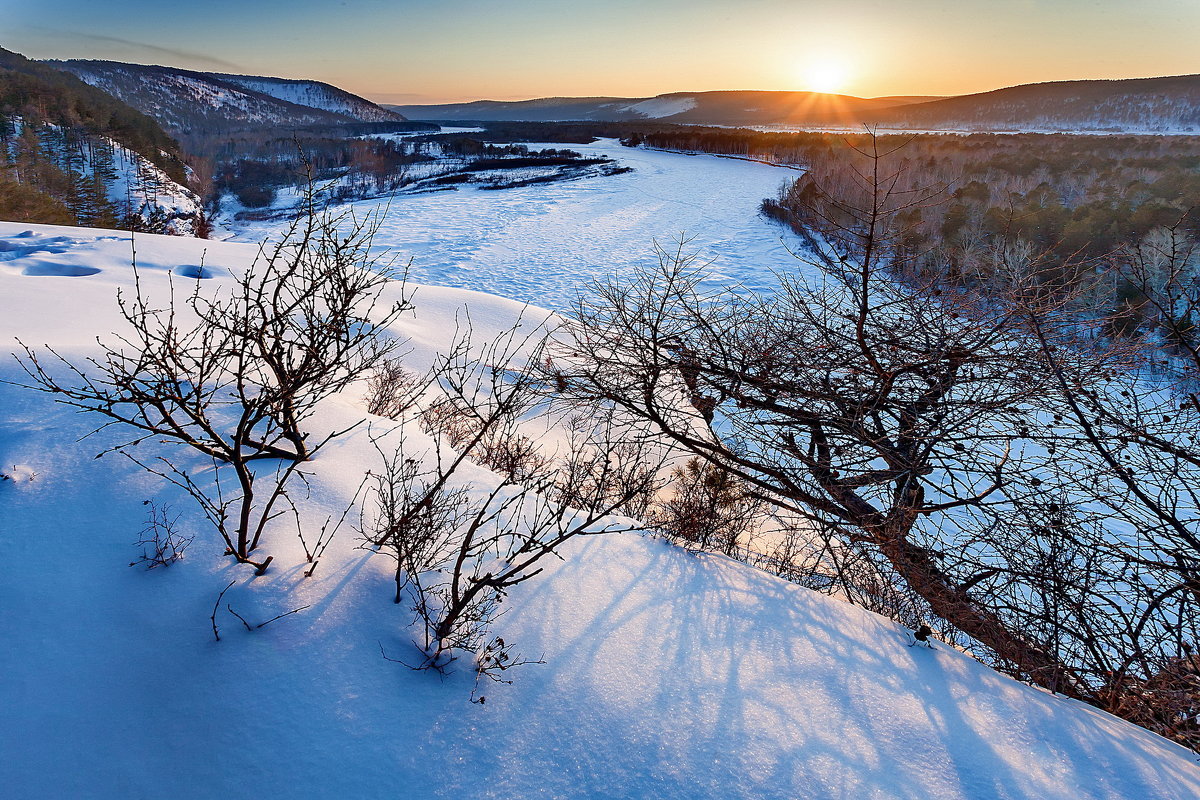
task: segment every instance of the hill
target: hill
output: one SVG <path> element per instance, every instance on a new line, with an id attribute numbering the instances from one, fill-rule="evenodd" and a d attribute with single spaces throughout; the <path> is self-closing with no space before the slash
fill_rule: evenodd
<path id="1" fill-rule="evenodd" d="M 403 117 L 347 92 L 317 81 L 296 81 L 252 76 L 220 75 L 176 68 L 107 61 L 71 60 L 48 62 L 51 66 L 70 73 L 152 116 L 178 135 L 193 136 L 282 127 L 334 126 L 366 122 L 403 122 Z"/>
<path id="2" fill-rule="evenodd" d="M 102 90 L 66 73 L 0 48 L 0 144 L 6 157 L 0 167 L 0 218 L 40 222 L 107 225 L 190 232 L 200 206 L 199 199 L 186 186 L 188 169 L 179 146 L 154 119 Z"/>
<path id="3" fill-rule="evenodd" d="M 1047 82 L 1017 86 L 889 109 L 867 117 L 871 121 L 899 127 L 973 131 L 1028 130 L 1082 132 L 1200 133 L 1200 74 L 1157 78 Z"/>
<path id="4" fill-rule="evenodd" d="M 510 102 L 485 100 L 457 104 L 389 106 L 411 119 L 434 120 L 519 121 L 631 121 L 653 119 L 674 123 L 728 125 L 819 124 L 850 124 L 869 112 L 908 103 L 926 101 L 928 97 L 898 97 L 867 99 L 849 96 L 802 92 L 756 91 L 711 91 L 673 93 L 641 98 L 596 97 L 592 98 L 549 98 Z"/>
<path id="5" fill-rule="evenodd" d="M 401 122 L 405 119 L 401 114 L 383 108 L 368 100 L 326 83 L 310 80 L 295 80 L 267 77 L 209 73 L 211 78 L 229 83 L 300 106 L 322 110 L 343 116 L 358 122 Z"/>
<path id="6" fill-rule="evenodd" d="M 888 129 L 968 131 L 1038 131 L 1057 132 L 1200 133 L 1200 75 L 1114 80 L 1046 82 L 948 98 L 912 97 L 869 98 L 801 92 L 728 91 L 666 94 L 648 98 L 550 98 L 513 102 L 484 100 L 459 104 L 390 106 L 412 119 L 469 121 L 631 121 L 651 119 L 680 124 L 812 128 L 880 125 Z"/>

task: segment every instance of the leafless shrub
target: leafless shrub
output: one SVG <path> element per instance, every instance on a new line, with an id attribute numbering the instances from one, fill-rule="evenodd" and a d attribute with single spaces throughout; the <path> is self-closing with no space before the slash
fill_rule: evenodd
<path id="1" fill-rule="evenodd" d="M 419 417 L 423 428 L 429 433 L 444 438 L 451 448 L 460 449 L 469 442 L 473 442 L 480 433 L 481 421 L 449 398 L 439 396 L 421 411 Z"/>
<path id="2" fill-rule="evenodd" d="M 476 658 L 476 681 L 472 693 L 472 701 L 482 705 L 486 703 L 486 696 L 480 693 L 479 686 L 480 679 L 485 677 L 494 683 L 509 684 L 513 682 L 506 674 L 508 670 L 526 665 L 546 663 L 543 658 L 535 659 L 526 658 L 515 652 L 512 644 L 497 636 L 488 641 L 478 652 Z"/>
<path id="3" fill-rule="evenodd" d="M 556 460 L 551 496 L 558 502 L 574 508 L 590 508 L 611 504 L 617 513 L 637 519 L 645 518 L 663 483 L 660 474 L 666 462 L 666 453 L 637 428 L 619 420 L 619 416 L 610 408 L 593 406 L 582 412 L 572 409 L 563 421 L 568 437 L 566 453 Z"/>
<path id="4" fill-rule="evenodd" d="M 711 549 L 732 556 L 747 543 L 746 539 L 763 519 L 767 504 L 750 492 L 747 484 L 739 478 L 697 457 L 692 457 L 671 472 L 674 495 L 650 508 L 647 522 L 671 540 L 689 547 Z"/>
<path id="5" fill-rule="evenodd" d="M 129 565 L 144 565 L 148 569 L 169 565 L 182 558 L 187 547 L 193 540 L 195 536 L 185 536 L 178 531 L 177 524 L 182 514 L 172 514 L 170 505 L 160 505 L 152 501 L 145 501 L 148 508 L 146 524 L 140 532 L 138 540 L 133 544 L 141 550 L 139 557 Z"/>
<path id="6" fill-rule="evenodd" d="M 405 455 L 403 445 L 393 453 L 386 453 L 376 439 L 374 443 L 382 465 L 369 474 L 366 496 L 358 530 L 366 544 L 391 557 L 395 562 L 395 603 L 400 603 L 409 580 L 417 580 L 446 563 L 452 557 L 456 534 L 465 521 L 470 496 L 466 489 L 449 487 L 446 480 L 439 480 L 446 470 L 442 465 L 443 450 L 437 449 L 438 467 L 428 471 L 416 460 Z M 419 596 L 424 593 L 419 589 L 414 593 Z"/>
<path id="7" fill-rule="evenodd" d="M 570 453 L 560 458 L 541 454 L 531 457 L 527 446 L 502 452 L 519 456 L 505 470 L 485 441 L 522 442 L 518 428 L 523 416 L 549 413 L 544 383 L 529 365 L 539 363 L 543 330 L 522 336 L 515 327 L 479 348 L 471 343 L 469 329 L 435 368 L 440 395 L 422 420 L 435 437 L 432 465 L 423 466 L 400 450 L 385 456 L 367 497 L 370 510 L 361 527 L 367 544 L 388 552 L 396 561 L 396 599 L 407 591 L 424 632 L 420 658 L 412 667 L 444 669 L 462 653 L 475 653 L 475 670 L 492 678 L 519 661 L 488 632 L 510 589 L 542 572 L 540 562 L 576 536 L 635 529 L 638 525 L 615 522 L 610 516 L 651 491 L 657 469 L 643 469 L 635 482 L 608 457 L 618 443 L 604 436 L 619 430 L 598 413 L 587 431 L 582 424 L 571 438 Z M 477 452 L 491 458 L 500 480 L 488 490 L 472 489 L 454 483 L 462 466 Z M 643 447 L 642 462 L 649 463 L 653 451 Z"/>
<path id="8" fill-rule="evenodd" d="M 47 347 L 48 358 L 26 346 L 20 361 L 30 380 L 28 387 L 51 394 L 57 401 L 108 419 L 98 430 L 116 425 L 134 432 L 132 438 L 111 448 L 192 495 L 235 559 L 264 571 L 272 558 L 254 555 L 269 524 L 284 513 L 299 521 L 287 487 L 303 474 L 299 466 L 345 430 L 332 432 L 314 443 L 304 427 L 320 401 L 341 390 L 387 358 L 400 344 L 384 336 L 384 329 L 407 308 L 406 301 L 385 302 L 382 293 L 404 275 L 370 253 L 375 221 L 317 212 L 310 193 L 308 214 L 298 219 L 275 246 L 263 249 L 256 264 L 236 278 L 228 295 L 202 296 L 199 280 L 187 298 L 176 298 L 173 287 L 164 305 L 152 304 L 138 280 L 133 295 L 117 298 L 127 329 L 97 357 L 77 366 Z M 205 466 L 192 468 L 176 455 L 140 456 L 135 448 L 145 441 L 163 442 L 205 457 Z"/>
<path id="9" fill-rule="evenodd" d="M 405 367 L 398 358 L 389 358 L 378 363 L 370 374 L 368 379 L 366 399 L 368 412 L 374 415 L 399 420 L 414 404 L 417 397 L 424 388 L 424 382 L 420 374 Z"/>

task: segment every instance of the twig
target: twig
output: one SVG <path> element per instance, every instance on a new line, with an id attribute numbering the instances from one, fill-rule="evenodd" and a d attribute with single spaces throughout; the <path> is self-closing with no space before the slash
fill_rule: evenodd
<path id="1" fill-rule="evenodd" d="M 224 595 L 236 582 L 236 580 L 230 582 L 219 594 L 215 602 L 210 618 L 214 635 L 216 641 L 220 642 L 219 630 L 215 620 L 215 616 L 222 598 Z"/>
<path id="2" fill-rule="evenodd" d="M 274 621 L 299 612 L 312 607 L 309 605 L 305 605 L 280 614 L 255 626 L 255 629 L 260 629 Z"/>
<path id="3" fill-rule="evenodd" d="M 227 610 L 234 616 L 239 619 L 248 631 L 252 631 L 253 629 L 247 621 L 240 615 L 235 611 L 232 608 L 228 603 L 227 605 Z"/>

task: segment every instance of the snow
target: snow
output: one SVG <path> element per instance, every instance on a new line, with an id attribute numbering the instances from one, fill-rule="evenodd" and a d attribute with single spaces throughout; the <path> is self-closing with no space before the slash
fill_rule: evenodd
<path id="1" fill-rule="evenodd" d="M 486 705 L 471 704 L 472 677 L 462 670 L 443 679 L 384 660 L 411 651 L 410 611 L 391 603 L 390 563 L 357 548 L 353 532 L 340 530 L 312 578 L 305 578 L 302 549 L 286 529 L 270 532 L 271 570 L 261 578 L 230 562 L 185 499 L 119 457 L 91 458 L 116 439 L 113 430 L 79 442 L 97 423 L 39 395 L 0 382 L 0 475 L 0 586 L 0 782 L 6 798 L 398 797 L 403 798 L 887 798 L 1174 799 L 1200 797 L 1200 768 L 1193 753 L 1113 717 L 1005 678 L 948 647 L 909 648 L 906 631 L 877 616 L 721 557 L 691 554 L 637 533 L 579 539 L 539 577 L 515 587 L 495 630 L 525 655 L 546 661 L 511 672 L 513 685 L 485 684 Z M 380 239 L 415 257 L 414 275 L 463 288 L 418 286 L 415 313 L 395 326 L 411 340 L 414 365 L 448 345 L 457 313 L 468 307 L 477 332 L 502 329 L 527 310 L 520 300 L 561 308 L 580 280 L 646 261 L 651 239 L 686 229 L 713 264 L 714 279 L 750 280 L 765 266 L 794 266 L 776 229 L 753 217 L 754 207 L 785 174 L 766 164 L 621 150 L 635 174 L 500 192 L 464 192 L 395 198 Z M 0 222 L 0 340 L 52 346 L 74 360 L 96 353 L 95 339 L 117 329 L 115 292 L 132 288 L 134 247 L 142 285 L 152 298 L 198 286 L 209 293 L 227 284 L 258 252 L 251 242 L 221 242 Z M 312 492 L 300 505 L 309 523 L 341 512 L 378 458 L 361 428 L 333 443 L 312 465 Z M 195 540 L 180 563 L 150 571 L 130 566 L 147 499 L 172 505 Z M 313 422 L 317 434 L 365 417 L 360 395 L 353 389 L 326 402 Z M 209 617 L 219 591 L 233 580 L 223 602 L 254 622 L 307 604 L 311 607 L 252 633 L 221 609 L 222 642 L 213 641 Z M 0 381 L 20 380 L 14 361 L 2 360 Z"/>
<path id="2" fill-rule="evenodd" d="M 615 140 L 601 140 L 591 145 L 530 144 L 529 148 L 566 147 L 588 156 L 610 156 L 634 171 L 615 176 L 494 191 L 466 189 L 359 202 L 352 205 L 359 216 L 386 205 L 387 213 L 375 242 L 413 259 L 410 275 L 419 282 L 474 289 L 557 310 L 566 309 L 589 281 L 629 272 L 654 260 L 654 242 L 668 248 L 687 238 L 686 250 L 700 255 L 714 283 L 739 283 L 757 291 L 777 284 L 771 272 L 792 272 L 805 267 L 790 251 L 799 246 L 795 237 L 757 215 L 762 198 L 774 196 L 783 181 L 798 174 L 790 169 L 704 155 L 697 156 L 621 147 Z M 283 227 L 279 222 L 238 222 L 234 239 L 253 243 Z"/>
<path id="3" fill-rule="evenodd" d="M 646 118 L 660 118 L 672 116 L 686 112 L 696 107 L 698 101 L 693 97 L 675 97 L 656 97 L 629 106 L 624 109 Z"/>
<path id="4" fill-rule="evenodd" d="M 366 122 L 388 122 L 400 119 L 400 115 L 377 106 L 369 101 L 320 82 L 282 79 L 266 77 L 223 74 L 213 75 L 221 80 L 294 104 L 345 115 Z"/>
<path id="5" fill-rule="evenodd" d="M 193 218 L 204 208 L 201 199 L 191 190 L 175 182 L 160 168 L 141 155 L 112 141 L 114 147 L 113 164 L 117 177 L 108 187 L 108 197 L 119 209 L 147 211 L 157 207 L 173 218 L 171 225 L 180 233 L 190 234 Z"/>

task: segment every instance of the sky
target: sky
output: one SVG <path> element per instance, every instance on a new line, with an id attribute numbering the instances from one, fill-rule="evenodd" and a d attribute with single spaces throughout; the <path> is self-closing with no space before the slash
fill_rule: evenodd
<path id="1" fill-rule="evenodd" d="M 191 2 L 124 0 L 0 0 L 0 46 L 37 58 L 91 58 L 325 81 L 380 102 L 429 103 L 482 99 L 512 100 L 548 96 L 647 96 L 669 92 L 731 89 L 818 90 L 863 96 L 960 94 L 1037 81 L 1137 77 L 1200 73 L 1200 51 L 1193 40 L 1200 29 L 1200 0 L 846 0 L 815 2 L 808 0 L 594 0 L 579 3 L 538 0 L 206 0 Z"/>

